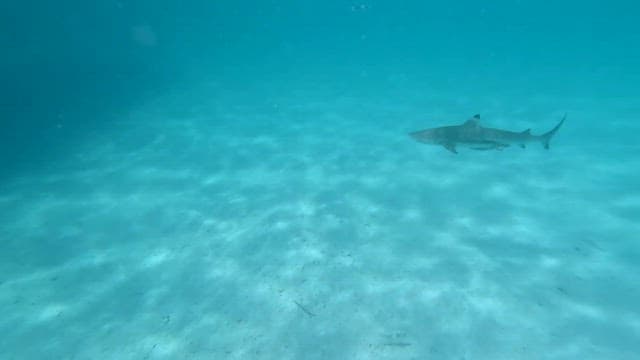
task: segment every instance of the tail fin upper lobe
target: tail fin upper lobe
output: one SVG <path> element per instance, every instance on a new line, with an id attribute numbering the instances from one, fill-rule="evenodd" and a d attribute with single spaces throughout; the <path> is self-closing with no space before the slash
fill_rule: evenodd
<path id="1" fill-rule="evenodd" d="M 542 141 L 542 143 L 545 149 L 549 149 L 549 143 L 551 139 L 563 124 L 566 118 L 566 112 L 565 114 L 560 122 L 551 130 L 544 134 L 540 136 Z"/>

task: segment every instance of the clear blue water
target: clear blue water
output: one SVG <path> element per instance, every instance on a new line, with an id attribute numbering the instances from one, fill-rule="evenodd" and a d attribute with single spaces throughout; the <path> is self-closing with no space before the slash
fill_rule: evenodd
<path id="1" fill-rule="evenodd" d="M 5 2 L 0 7 L 1 80 L 0 193 L 0 359 L 634 359 L 640 351 L 640 293 L 638 289 L 640 214 L 640 148 L 637 142 L 640 89 L 639 6 L 631 1 L 543 3 L 536 1 L 459 2 L 441 6 L 422 1 L 239 2 L 198 0 L 185 3 L 174 1 L 68 1 L 64 5 Z M 546 150 L 536 145 L 493 151 L 460 150 L 456 156 L 440 146 L 416 143 L 406 133 L 426 128 L 460 124 L 478 112 L 483 126 L 540 134 L 552 128 L 566 112 L 567 120 Z"/>

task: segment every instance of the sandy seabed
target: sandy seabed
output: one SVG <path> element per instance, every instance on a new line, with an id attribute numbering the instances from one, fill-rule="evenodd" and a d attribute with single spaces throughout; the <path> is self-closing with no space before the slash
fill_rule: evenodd
<path id="1" fill-rule="evenodd" d="M 640 352 L 640 247 L 637 240 L 640 233 L 640 146 L 627 138 L 640 129 L 624 99 L 597 102 L 607 108 L 587 108 L 589 99 L 513 98 L 486 95 L 478 99 L 456 98 L 446 94 L 409 93 L 402 101 L 304 89 L 273 94 L 228 92 L 213 83 L 192 90 L 163 95 L 115 116 L 108 126 L 87 134 L 60 159 L 5 181 L 0 197 L 1 246 L 0 279 L 0 357 L 4 359 L 600 359 L 631 359 Z M 405 133 L 427 127 L 460 123 L 476 112 L 482 112 L 484 125 L 540 133 L 554 126 L 565 111 L 569 118 L 547 151 L 538 146 L 481 152 L 463 149 L 457 156 L 439 147 L 415 143 Z M 601 118 L 613 112 L 619 116 L 602 123 Z M 51 131 L 65 132 L 64 125 Z"/>

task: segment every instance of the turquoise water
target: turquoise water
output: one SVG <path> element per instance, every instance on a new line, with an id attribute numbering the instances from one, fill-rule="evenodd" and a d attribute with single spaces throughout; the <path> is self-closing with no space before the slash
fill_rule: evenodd
<path id="1" fill-rule="evenodd" d="M 630 1 L 543 3 L 532 1 L 457 2 L 444 6 L 422 1 L 237 2 L 238 1 L 155 1 L 46 4 L 2 3 L 0 42 L 7 51 L 0 59 L 2 105 L 0 151 L 0 359 L 635 359 L 640 350 L 640 293 L 638 289 L 640 216 L 640 147 L 637 142 L 640 89 L 639 7 Z M 441 146 L 417 143 L 406 134 L 426 128 L 460 124 L 479 112 L 482 126 L 540 134 L 554 127 L 566 112 L 568 118 L 547 149 L 535 144 L 485 152 L 461 148 L 456 156 Z"/>

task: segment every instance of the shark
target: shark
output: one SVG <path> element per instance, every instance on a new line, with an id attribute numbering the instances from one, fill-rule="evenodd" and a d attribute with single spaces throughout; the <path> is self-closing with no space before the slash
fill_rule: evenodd
<path id="1" fill-rule="evenodd" d="M 463 146 L 475 150 L 501 150 L 512 145 L 518 145 L 524 149 L 528 143 L 541 143 L 545 149 L 549 149 L 549 145 L 550 141 L 563 124 L 566 118 L 566 113 L 554 128 L 540 135 L 531 135 L 531 129 L 518 132 L 504 130 L 480 126 L 480 115 L 476 114 L 460 125 L 445 126 L 426 129 L 409 133 L 409 136 L 421 143 L 433 144 L 442 146 L 451 152 L 457 154 L 457 146 Z"/>

